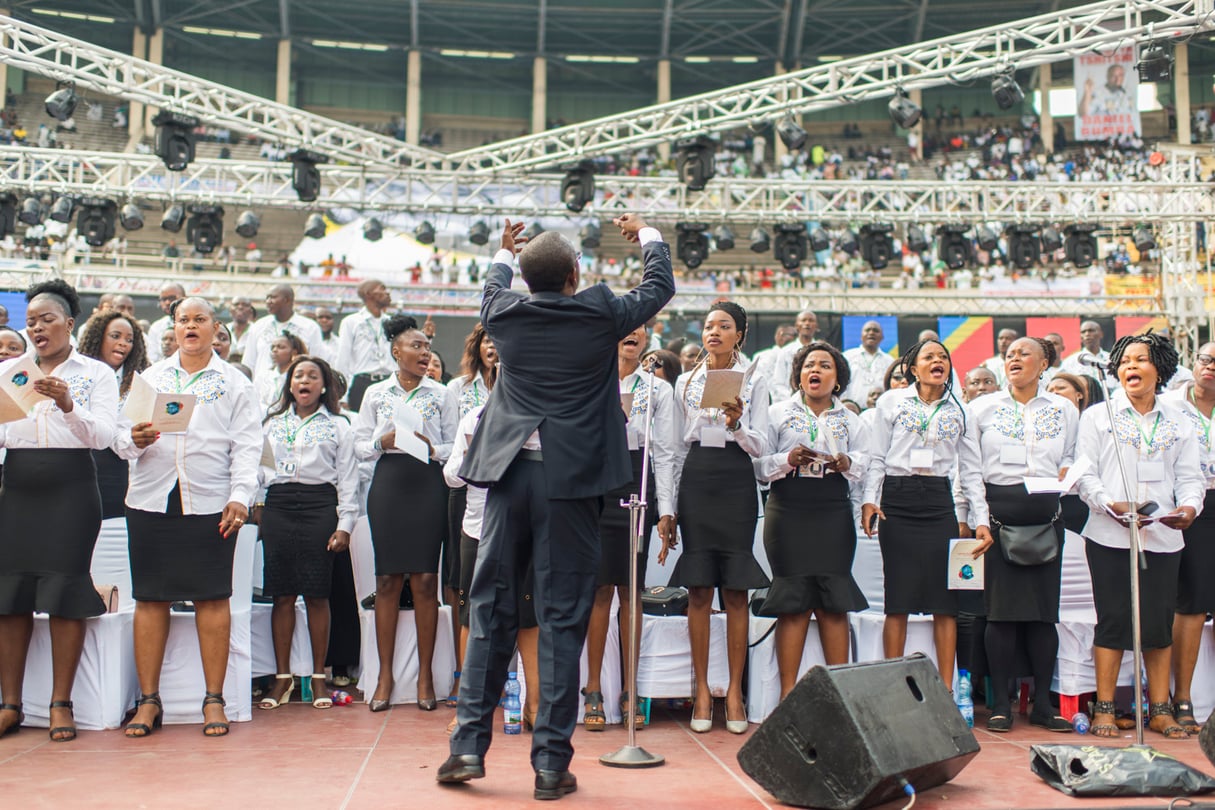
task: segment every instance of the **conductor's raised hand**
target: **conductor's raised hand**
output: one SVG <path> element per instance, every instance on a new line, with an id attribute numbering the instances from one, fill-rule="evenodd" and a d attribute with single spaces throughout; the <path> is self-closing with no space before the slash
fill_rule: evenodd
<path id="1" fill-rule="evenodd" d="M 639 241 L 639 233 L 642 228 L 647 227 L 647 225 L 643 218 L 638 214 L 624 214 L 613 220 L 613 224 L 620 228 L 623 237 L 628 241 L 635 243 Z"/>
<path id="2" fill-rule="evenodd" d="M 524 223 L 512 223 L 510 219 L 506 219 L 503 233 L 501 239 L 501 248 L 509 251 L 515 255 L 527 241 L 527 237 L 523 237 L 522 233 L 525 227 Z"/>
<path id="3" fill-rule="evenodd" d="M 152 428 L 152 423 L 147 422 L 134 425 L 131 430 L 132 441 L 136 447 L 142 450 L 149 446 L 159 439 L 160 434 Z"/>

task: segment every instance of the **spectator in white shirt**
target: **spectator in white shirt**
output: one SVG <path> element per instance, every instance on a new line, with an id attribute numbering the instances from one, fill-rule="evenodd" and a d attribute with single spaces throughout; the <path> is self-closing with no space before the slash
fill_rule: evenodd
<path id="1" fill-rule="evenodd" d="M 995 376 L 984 364 L 969 371 L 965 376 L 963 393 L 964 401 L 968 403 L 986 394 L 992 393 L 1000 389 Z"/>
<path id="2" fill-rule="evenodd" d="M 365 391 L 371 385 L 387 378 L 395 368 L 388 341 L 383 331 L 384 314 L 392 304 L 391 295 L 383 281 L 368 279 L 359 284 L 357 292 L 364 305 L 361 309 L 345 317 L 340 324 L 337 368 L 350 381 L 347 399 L 350 409 L 358 412 Z"/>
<path id="3" fill-rule="evenodd" d="M 1002 388 L 1006 384 L 1005 373 L 1005 356 L 1010 346 L 1019 336 L 1015 329 L 1006 328 L 1000 330 L 997 336 L 997 348 L 994 356 L 984 361 L 983 365 L 995 376 L 998 388 Z"/>
<path id="4" fill-rule="evenodd" d="M 253 372 L 255 381 L 264 374 L 274 373 L 269 351 L 274 338 L 289 332 L 299 337 L 304 343 L 305 353 L 313 352 L 322 341 L 321 329 L 316 322 L 295 311 L 295 294 L 291 285 L 279 284 L 270 289 L 266 297 L 267 315 L 256 321 L 250 330 L 242 361 Z"/>
<path id="5" fill-rule="evenodd" d="M 840 397 L 843 400 L 851 400 L 862 405 L 866 402 L 869 392 L 882 386 L 886 371 L 894 361 L 890 354 L 880 349 L 884 335 L 881 325 L 876 321 L 869 321 L 862 325 L 861 345 L 844 352 L 843 357 L 847 360 L 850 371 L 850 381 L 847 388 Z"/>
<path id="6" fill-rule="evenodd" d="M 797 333 L 797 340 L 789 343 L 781 348 L 773 370 L 771 379 L 780 384 L 782 391 L 786 396 L 791 392 L 788 385 L 792 375 L 792 364 L 793 358 L 800 349 L 814 340 L 818 330 L 817 314 L 810 310 L 804 310 L 798 314 L 795 320 L 795 326 Z"/>
<path id="7" fill-rule="evenodd" d="M 314 318 L 321 331 L 322 339 L 317 345 L 309 348 L 309 352 L 314 356 L 320 357 L 332 366 L 336 363 L 339 352 L 339 337 L 335 330 L 335 316 L 330 308 L 319 306 L 313 312 Z"/>
<path id="8" fill-rule="evenodd" d="M 172 329 L 172 319 L 169 313 L 173 304 L 178 300 L 185 297 L 185 291 L 181 284 L 175 283 L 167 283 L 161 288 L 158 298 L 158 304 L 164 315 L 152 323 L 148 331 L 147 340 L 148 356 L 149 362 L 154 363 L 164 358 L 161 351 L 162 339 L 165 332 Z"/>
<path id="9" fill-rule="evenodd" d="M 767 380 L 774 400 L 784 399 L 781 393 L 788 391 L 788 380 L 777 380 L 774 376 L 781 349 L 792 342 L 797 336 L 796 326 L 783 324 L 776 328 L 773 345 L 756 353 L 753 358 L 755 363 L 755 373 Z"/>

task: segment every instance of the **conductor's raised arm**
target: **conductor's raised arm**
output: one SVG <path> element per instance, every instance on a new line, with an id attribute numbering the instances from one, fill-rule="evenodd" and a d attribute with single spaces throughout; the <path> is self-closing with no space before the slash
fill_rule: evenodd
<path id="1" fill-rule="evenodd" d="M 527 241 L 527 237 L 521 236 L 525 226 L 521 221 L 513 223 L 507 218 L 500 242 L 500 248 L 494 257 L 489 270 L 485 276 L 481 313 L 482 321 L 486 320 L 497 294 L 503 291 L 509 291 L 512 283 L 514 271 L 514 258 L 518 251 Z"/>
<path id="2" fill-rule="evenodd" d="M 644 270 L 641 283 L 631 291 L 615 298 L 614 304 L 618 334 L 621 339 L 656 315 L 673 297 L 675 290 L 670 248 L 657 229 L 648 225 L 639 214 L 625 214 L 614 220 L 626 240 L 640 244 L 643 250 Z"/>

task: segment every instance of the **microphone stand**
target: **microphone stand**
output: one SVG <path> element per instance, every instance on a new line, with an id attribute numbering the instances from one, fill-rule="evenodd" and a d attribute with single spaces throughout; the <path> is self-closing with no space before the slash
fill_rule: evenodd
<path id="1" fill-rule="evenodd" d="M 1122 452 L 1114 432 L 1115 416 L 1111 400 L 1108 395 L 1104 400 L 1110 425 L 1114 448 L 1125 495 L 1130 506 L 1129 518 L 1130 538 L 1129 550 L 1134 680 L 1134 705 L 1136 725 L 1136 741 L 1138 745 L 1144 745 L 1143 686 L 1143 668 L 1140 619 L 1140 569 L 1147 569 L 1147 561 L 1141 545 L 1139 504 L 1133 496 Z M 1098 368 L 1105 368 L 1094 363 L 1085 363 Z"/>
<path id="2" fill-rule="evenodd" d="M 650 753 L 636 744 L 637 665 L 639 642 L 636 619 L 640 612 L 640 602 L 637 559 L 642 545 L 642 536 L 646 526 L 647 488 L 650 460 L 650 445 L 654 403 L 654 379 L 653 368 L 657 358 L 651 358 L 644 369 L 648 385 L 639 493 L 632 493 L 629 499 L 620 501 L 620 507 L 629 509 L 630 517 L 628 634 L 625 665 L 625 685 L 629 697 L 624 718 L 627 728 L 627 744 L 613 752 L 600 757 L 600 763 L 610 767 L 641 768 L 661 766 L 666 762 L 663 756 Z"/>

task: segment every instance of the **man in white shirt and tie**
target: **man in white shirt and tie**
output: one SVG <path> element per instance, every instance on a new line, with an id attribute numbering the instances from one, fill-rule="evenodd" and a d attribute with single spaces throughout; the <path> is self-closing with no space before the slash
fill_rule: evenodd
<path id="1" fill-rule="evenodd" d="M 841 394 L 841 399 L 851 400 L 863 406 L 867 401 L 870 391 L 883 388 L 885 372 L 895 360 L 890 354 L 880 349 L 884 334 L 881 326 L 875 319 L 862 324 L 861 345 L 845 351 L 844 356 L 849 363 L 851 378 L 848 388 Z"/>
<path id="2" fill-rule="evenodd" d="M 983 366 L 990 370 L 995 377 L 999 388 L 1003 388 L 1007 382 L 1004 369 L 1005 361 L 1005 356 L 1012 343 L 1018 339 L 1019 335 L 1016 330 L 1010 328 L 1000 329 L 997 338 L 997 351 L 996 355 L 983 362 Z"/>
<path id="3" fill-rule="evenodd" d="M 304 342 L 306 350 L 311 353 L 320 348 L 323 341 L 321 330 L 316 322 L 295 311 L 295 293 L 290 285 L 280 284 L 271 288 L 266 297 L 267 315 L 256 321 L 250 329 L 243 362 L 252 372 L 255 380 L 263 375 L 274 373 L 274 368 L 270 353 L 270 346 L 277 337 L 287 333 L 295 334 Z"/>
<path id="4" fill-rule="evenodd" d="M 396 365 L 391 356 L 391 350 L 382 328 L 384 314 L 392 304 L 391 295 L 383 282 L 369 278 L 359 285 L 357 292 L 365 307 L 345 317 L 340 324 L 337 368 L 350 380 L 347 401 L 351 410 L 358 410 L 367 387 L 384 379 L 395 370 Z"/>
<path id="5" fill-rule="evenodd" d="M 154 363 L 162 359 L 161 344 L 164 333 L 172 328 L 172 319 L 169 313 L 174 303 L 178 300 L 185 297 L 185 292 L 183 286 L 177 283 L 167 283 L 161 289 L 158 296 L 158 304 L 164 315 L 152 323 L 149 328 L 146 343 L 146 347 L 149 363 Z"/>

